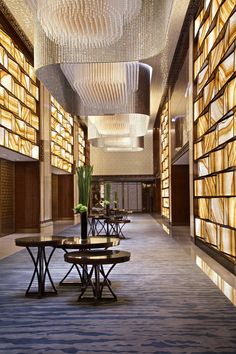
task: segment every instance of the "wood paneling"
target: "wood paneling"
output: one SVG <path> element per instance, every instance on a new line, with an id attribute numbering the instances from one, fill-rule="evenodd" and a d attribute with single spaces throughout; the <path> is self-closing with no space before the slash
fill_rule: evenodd
<path id="1" fill-rule="evenodd" d="M 39 162 L 20 162 L 15 164 L 15 224 L 16 232 L 39 232 L 40 208 L 40 193 L 39 166 Z"/>
<path id="2" fill-rule="evenodd" d="M 8 161 L 0 158 L 0 237 L 14 232 L 15 231 L 14 202 L 15 204 L 14 195 L 14 184 L 15 166 L 14 162 Z"/>
<path id="3" fill-rule="evenodd" d="M 171 206 L 172 210 L 172 225 L 189 225 L 190 221 L 190 214 L 189 191 L 189 165 L 172 165 L 171 170 L 172 199 Z"/>
<path id="4" fill-rule="evenodd" d="M 52 174 L 52 219 L 54 220 L 58 220 L 59 216 L 58 218 L 58 175 Z"/>
<path id="5" fill-rule="evenodd" d="M 156 184 L 153 185 L 153 196 L 154 194 L 153 203 L 153 212 L 155 212 L 159 214 L 161 214 L 161 181 L 159 177 L 156 181 Z"/>
<path id="6" fill-rule="evenodd" d="M 73 212 L 74 203 L 73 192 L 73 175 L 58 175 L 58 218 L 61 219 L 73 218 L 74 213 Z"/>

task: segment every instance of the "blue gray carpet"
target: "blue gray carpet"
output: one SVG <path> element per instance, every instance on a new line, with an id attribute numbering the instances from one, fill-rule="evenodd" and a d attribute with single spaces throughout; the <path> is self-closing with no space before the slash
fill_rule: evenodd
<path id="1" fill-rule="evenodd" d="M 110 278 L 118 298 L 118 302 L 95 304 L 77 303 L 78 287 L 58 287 L 58 295 L 40 299 L 23 297 L 31 275 L 31 261 L 26 250 L 0 261 L 1 280 L 0 287 L 0 354 L 33 354 L 46 353 L 50 354 L 97 353 L 147 353 L 172 354 L 177 353 L 186 354 L 236 353 L 236 312 L 234 307 L 174 240 L 163 232 L 160 226 L 148 215 L 132 216 L 132 223 L 125 227 L 126 240 L 122 240 L 119 249 L 131 251 L 131 261 L 117 266 L 112 272 Z M 57 285 L 68 267 L 63 260 L 63 251 L 57 250 L 53 257 L 51 265 L 53 279 Z M 67 229 L 66 234 L 71 234 Z"/>

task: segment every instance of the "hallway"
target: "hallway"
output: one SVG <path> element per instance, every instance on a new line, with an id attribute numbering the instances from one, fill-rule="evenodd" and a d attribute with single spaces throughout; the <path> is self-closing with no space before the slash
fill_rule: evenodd
<path id="1" fill-rule="evenodd" d="M 131 251 L 131 262 L 117 265 L 112 272 L 110 278 L 118 298 L 118 303 L 103 303 L 97 306 L 90 304 L 77 304 L 78 288 L 70 286 L 58 288 L 58 296 L 40 299 L 23 297 L 31 274 L 31 262 L 25 249 L 0 261 L 1 273 L 0 295 L 1 319 L 0 335 L 1 339 L 0 353 L 34 354 L 43 353 L 158 353 L 234 353 L 236 349 L 235 332 L 236 314 L 235 307 L 220 291 L 210 279 L 198 267 L 203 264 L 209 275 L 210 269 L 207 265 L 215 266 L 214 261 L 191 243 L 185 234 L 181 240 L 181 230 L 168 235 L 157 221 L 148 214 L 132 215 L 132 221 L 125 229 L 126 240 L 122 240 L 119 249 Z M 53 257 L 51 265 L 53 279 L 57 285 L 68 267 L 63 260 L 62 250 L 57 250 Z M 215 273 L 213 280 L 218 277 L 218 283 L 225 284 L 228 296 L 235 300 L 235 290 L 229 286 L 235 284 L 235 277 L 225 270 L 222 274 L 227 281 L 226 283 Z M 67 229 L 63 234 L 67 235 L 71 232 Z M 5 241 L 2 237 L 0 244 Z"/>

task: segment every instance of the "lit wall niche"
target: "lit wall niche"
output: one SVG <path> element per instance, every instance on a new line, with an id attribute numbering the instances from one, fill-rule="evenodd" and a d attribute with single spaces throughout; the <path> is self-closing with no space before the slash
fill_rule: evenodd
<path id="1" fill-rule="evenodd" d="M 85 146 L 86 142 L 85 141 L 85 137 L 83 129 L 80 127 L 79 126 L 78 133 L 78 143 L 79 155 L 79 159 L 78 163 L 79 167 L 84 165 L 85 163 Z"/>
<path id="2" fill-rule="evenodd" d="M 39 131 L 39 118 L 37 112 L 37 104 L 39 100 L 39 89 L 37 84 L 33 66 L 27 60 L 24 55 L 17 47 L 13 41 L 4 31 L 0 29 L 0 145 L 35 159 L 39 159 L 38 133 Z"/>
<path id="3" fill-rule="evenodd" d="M 195 175 L 194 184 L 195 218 L 195 236 L 233 261 L 235 261 L 236 253 L 236 79 L 235 75 L 236 63 L 236 9 L 235 0 L 205 0 L 195 20 L 194 38 L 195 44 L 194 76 L 195 88 L 194 111 L 194 153 Z"/>
<path id="4" fill-rule="evenodd" d="M 161 210 L 162 216 L 164 216 L 169 219 L 170 215 L 170 210 L 169 187 L 169 124 L 168 107 L 168 103 L 166 103 L 161 114 L 160 121 L 160 127 L 161 159 Z"/>
<path id="5" fill-rule="evenodd" d="M 70 173 L 72 172 L 73 158 L 73 117 L 62 108 L 55 99 L 51 95 L 51 164 L 56 167 Z"/>

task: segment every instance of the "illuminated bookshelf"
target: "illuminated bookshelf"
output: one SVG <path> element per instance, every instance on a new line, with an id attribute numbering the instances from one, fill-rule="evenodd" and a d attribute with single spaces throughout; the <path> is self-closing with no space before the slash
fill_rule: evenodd
<path id="1" fill-rule="evenodd" d="M 195 94 L 194 105 L 194 169 L 195 173 L 194 184 L 195 222 L 195 236 L 208 246 L 223 255 L 228 259 L 235 263 L 236 251 L 236 79 L 235 75 L 236 63 L 236 6 L 233 0 L 212 0 L 203 2 L 195 21 L 194 37 L 195 45 L 194 76 L 194 90 Z"/>
<path id="2" fill-rule="evenodd" d="M 7 148 L 38 160 L 39 158 L 38 134 L 39 128 L 39 118 L 37 112 L 37 106 L 39 99 L 39 89 L 37 84 L 33 66 L 27 60 L 24 55 L 17 47 L 13 41 L 4 31 L 0 29 L 0 145 Z"/>
<path id="3" fill-rule="evenodd" d="M 161 155 L 161 215 L 169 219 L 170 217 L 170 212 L 169 183 L 169 124 L 168 107 L 168 103 L 166 103 L 161 114 L 160 121 L 160 133 Z"/>
<path id="4" fill-rule="evenodd" d="M 52 166 L 53 166 L 70 173 L 72 172 L 73 160 L 73 117 L 63 109 L 55 99 L 51 95 L 51 162 Z"/>
<path id="5" fill-rule="evenodd" d="M 84 165 L 85 163 L 85 150 L 86 144 L 84 131 L 81 126 L 80 128 L 79 126 L 78 131 L 78 140 L 79 158 L 78 165 L 79 167 Z"/>

